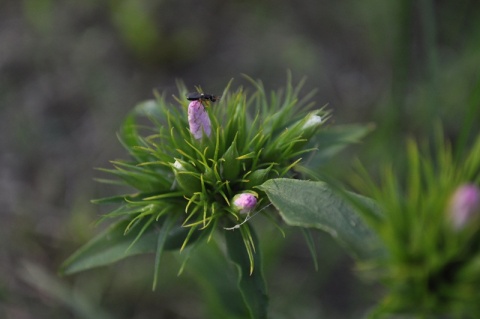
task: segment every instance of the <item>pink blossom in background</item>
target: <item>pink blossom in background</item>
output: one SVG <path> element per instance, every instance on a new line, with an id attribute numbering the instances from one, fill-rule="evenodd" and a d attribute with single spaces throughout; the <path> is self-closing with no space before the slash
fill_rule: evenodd
<path id="1" fill-rule="evenodd" d="M 452 219 L 454 228 L 458 230 L 464 228 L 472 219 L 474 217 L 480 213 L 480 189 L 476 185 L 470 184 L 466 184 L 459 187 L 454 193 L 450 201 L 449 212 L 451 219 Z"/>

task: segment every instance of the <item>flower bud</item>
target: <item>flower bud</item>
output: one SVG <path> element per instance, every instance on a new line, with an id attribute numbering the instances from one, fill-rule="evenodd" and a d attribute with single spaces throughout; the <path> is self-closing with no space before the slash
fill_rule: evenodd
<path id="1" fill-rule="evenodd" d="M 200 180 L 197 176 L 198 174 L 193 166 L 189 163 L 179 159 L 176 159 L 174 163 L 171 163 L 171 166 L 175 175 L 176 180 L 179 186 L 189 195 L 190 195 L 202 188 Z"/>
<path id="2" fill-rule="evenodd" d="M 179 160 L 174 160 L 176 161 L 172 164 L 173 168 L 177 170 L 178 171 L 184 171 L 186 170 L 184 166 Z"/>
<path id="3" fill-rule="evenodd" d="M 300 135 L 304 138 L 308 139 L 312 137 L 318 127 L 323 123 L 323 119 L 319 114 L 322 110 L 316 110 L 311 112 L 288 128 L 292 137 L 295 136 Z"/>
<path id="4" fill-rule="evenodd" d="M 188 107 L 188 119 L 190 131 L 193 135 L 195 139 L 201 139 L 204 132 L 208 138 L 211 133 L 211 124 L 210 119 L 203 105 L 200 101 L 196 100 L 191 102 Z"/>
<path id="5" fill-rule="evenodd" d="M 312 112 L 311 112 L 303 118 L 294 123 L 281 135 L 277 141 L 278 145 L 275 146 L 275 149 L 287 148 L 291 147 L 290 152 L 294 153 L 302 150 L 303 148 L 317 131 L 323 123 L 322 117 L 318 115 L 322 110 L 317 110 Z M 295 145 L 292 147 L 290 146 L 293 141 Z"/>
<path id="6" fill-rule="evenodd" d="M 241 214 L 246 214 L 252 211 L 256 205 L 257 203 L 257 199 L 255 195 L 248 193 L 242 193 L 234 196 L 233 201 L 233 208 Z"/>
<path id="7" fill-rule="evenodd" d="M 480 213 L 480 189 L 476 185 L 470 184 L 466 184 L 459 187 L 454 193 L 451 198 L 449 208 L 449 212 L 453 225 L 454 229 L 458 230 L 464 228 L 474 217 Z"/>
<path id="8" fill-rule="evenodd" d="M 322 123 L 322 119 L 321 116 L 314 114 L 310 114 L 306 121 L 303 125 L 302 129 L 305 130 L 312 128 L 316 128 L 318 125 Z"/>

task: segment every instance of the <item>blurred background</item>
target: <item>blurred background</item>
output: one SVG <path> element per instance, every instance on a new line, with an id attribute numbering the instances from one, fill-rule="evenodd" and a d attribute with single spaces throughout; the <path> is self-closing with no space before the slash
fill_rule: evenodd
<path id="1" fill-rule="evenodd" d="M 90 199 L 115 194 L 94 181 L 94 167 L 109 167 L 109 160 L 126 156 L 115 136 L 124 117 L 136 103 L 153 97 L 152 90 L 176 95 L 175 81 L 181 78 L 192 91 L 199 84 L 207 93 L 218 94 L 233 77 L 235 87 L 244 83 L 242 73 L 262 80 L 269 90 L 285 86 L 287 69 L 291 70 L 295 82 L 306 76 L 305 92 L 318 88 L 315 100 L 318 107 L 327 104 L 333 111 L 332 124 L 355 123 L 374 123 L 377 127 L 362 144 L 350 148 L 324 168 L 338 178 L 347 180 L 352 156 L 359 157 L 368 168 L 402 156 L 405 136 L 427 138 L 440 118 L 447 136 L 457 138 L 465 127 L 473 135 L 479 132 L 480 76 L 480 2 L 471 0 L 363 0 L 326 1 L 322 0 L 251 1 L 85 0 L 1 0 L 0 8 L 0 318 L 213 318 L 215 301 L 193 270 L 176 277 L 179 265 L 173 253 L 164 257 L 164 273 L 156 292 L 151 291 L 153 257 L 144 256 L 66 278 L 57 277 L 58 267 L 71 253 L 100 230 L 93 225 L 103 208 L 90 204 Z M 319 272 L 315 270 L 304 240 L 298 231 L 288 230 L 285 240 L 277 231 L 268 229 L 261 234 L 266 262 L 265 269 L 270 293 L 272 318 L 358 318 L 381 297 L 381 289 L 357 278 L 352 261 L 328 236 L 318 233 Z"/>

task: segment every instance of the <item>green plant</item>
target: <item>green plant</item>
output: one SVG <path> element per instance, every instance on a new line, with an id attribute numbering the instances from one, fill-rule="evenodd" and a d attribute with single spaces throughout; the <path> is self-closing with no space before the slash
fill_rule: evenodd
<path id="1" fill-rule="evenodd" d="M 319 174 L 308 168 L 308 161 L 302 161 L 303 156 L 326 158 L 335 154 L 350 142 L 355 141 L 369 131 L 368 127 L 350 126 L 328 131 L 323 128 L 331 113 L 323 107 L 310 112 L 313 103 L 309 102 L 313 94 L 299 95 L 303 82 L 293 88 L 289 76 L 285 90 L 266 94 L 262 84 L 247 77 L 254 89 L 251 94 L 242 88 L 232 92 L 228 83 L 219 101 L 214 103 L 205 97 L 189 102 L 177 98 L 178 106 L 166 102 L 165 97 L 157 95 L 156 101 L 147 101 L 137 106 L 124 122 L 119 138 L 131 157 L 129 161 L 111 161 L 115 168 L 100 170 L 113 175 L 119 180 L 99 180 L 103 182 L 126 185 L 134 188 L 136 192 L 95 200 L 95 203 L 114 203 L 118 207 L 100 219 L 120 219 L 105 232 L 81 248 L 64 263 L 60 272 L 68 274 L 117 261 L 128 256 L 144 253 L 155 253 L 153 288 L 156 287 L 161 267 L 160 260 L 165 250 L 180 250 L 184 257 L 183 269 L 189 254 L 198 243 L 218 238 L 215 234 L 223 234 L 228 257 L 239 269 L 239 288 L 249 315 L 254 318 L 267 317 L 267 298 L 257 237 L 250 219 L 260 212 L 276 224 L 272 206 L 261 185 L 273 178 L 315 178 Z M 153 127 L 138 124 L 138 117 L 148 117 Z M 302 194 L 305 190 L 298 188 L 288 195 L 293 198 Z M 187 89 L 179 83 L 179 97 L 186 96 Z M 306 231 L 307 243 L 312 241 Z"/>

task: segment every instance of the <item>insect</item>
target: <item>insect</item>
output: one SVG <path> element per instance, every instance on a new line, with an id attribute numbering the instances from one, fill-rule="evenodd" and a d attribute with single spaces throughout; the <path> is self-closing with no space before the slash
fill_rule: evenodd
<path id="1" fill-rule="evenodd" d="M 197 100 L 201 102 L 208 100 L 208 101 L 215 102 L 220 99 L 220 96 L 216 96 L 209 94 L 201 93 L 197 92 L 187 93 L 187 100 L 192 101 L 197 101 Z"/>

